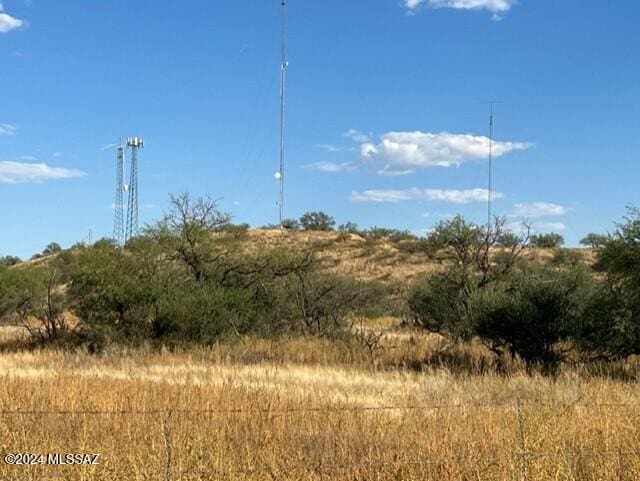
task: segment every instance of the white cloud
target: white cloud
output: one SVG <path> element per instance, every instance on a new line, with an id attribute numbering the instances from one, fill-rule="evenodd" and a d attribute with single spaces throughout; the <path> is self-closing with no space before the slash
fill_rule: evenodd
<path id="1" fill-rule="evenodd" d="M 420 197 L 420 189 L 397 190 L 388 189 L 384 190 L 366 190 L 362 192 L 352 191 L 350 198 L 352 202 L 366 202 L 389 203 L 395 203 L 410 200 L 414 200 Z"/>
<path id="2" fill-rule="evenodd" d="M 418 131 L 392 131 L 380 135 L 377 142 L 372 140 L 370 136 L 354 129 L 349 129 L 343 135 L 359 145 L 359 159 L 353 162 L 340 164 L 329 162 L 321 162 L 313 164 L 314 168 L 327 172 L 337 172 L 345 170 L 354 170 L 363 165 L 372 164 L 379 165 L 378 174 L 390 177 L 410 174 L 421 168 L 458 166 L 463 163 L 488 159 L 491 140 L 487 137 L 468 134 L 455 134 L 447 132 L 434 133 Z M 494 141 L 492 143 L 492 152 L 494 157 L 500 157 L 515 151 L 529 149 L 533 144 L 526 142 Z M 319 147 L 331 152 L 337 152 L 345 149 L 331 144 L 320 144 Z"/>
<path id="3" fill-rule="evenodd" d="M 536 222 L 532 224 L 532 230 L 535 232 L 552 232 L 563 231 L 567 229 L 567 227 L 564 223 L 560 222 Z"/>
<path id="4" fill-rule="evenodd" d="M 390 177 L 395 177 L 407 175 L 414 173 L 415 171 L 414 169 L 398 170 L 389 169 L 386 165 L 383 169 L 377 171 L 378 175 Z"/>
<path id="5" fill-rule="evenodd" d="M 343 137 L 349 138 L 356 143 L 363 143 L 370 142 L 370 136 L 359 131 L 355 129 L 350 129 L 343 133 Z"/>
<path id="6" fill-rule="evenodd" d="M 21 27 L 24 25 L 24 21 L 16 18 L 4 12 L 2 4 L 0 2 L 0 33 L 7 33 L 13 30 Z"/>
<path id="7" fill-rule="evenodd" d="M 545 202 L 535 202 L 531 203 L 522 203 L 514 205 L 513 216 L 519 216 L 532 218 L 533 217 L 558 216 L 566 214 L 569 210 L 568 208 L 557 204 Z"/>
<path id="8" fill-rule="evenodd" d="M 79 170 L 55 167 L 42 163 L 30 163 L 11 161 L 0 161 L 0 183 L 6 183 L 11 184 L 33 182 L 41 182 L 51 180 L 81 177 L 87 174 Z"/>
<path id="9" fill-rule="evenodd" d="M 315 146 L 327 152 L 335 153 L 336 152 L 340 152 L 345 149 L 343 147 L 332 144 L 319 144 Z"/>
<path id="10" fill-rule="evenodd" d="M 485 159 L 489 158 L 489 150 L 490 138 L 483 136 L 476 136 L 468 134 L 454 134 L 446 132 L 436 133 L 423 132 L 419 131 L 407 132 L 387 132 L 380 136 L 380 143 L 365 142 L 361 144 L 360 149 L 363 161 L 384 164 L 384 172 L 403 171 L 435 166 L 444 167 L 458 166 L 466 162 Z M 529 149 L 532 144 L 523 142 L 507 142 L 493 141 L 492 149 L 494 157 L 500 157 L 513 151 Z"/>
<path id="11" fill-rule="evenodd" d="M 1 124 L 0 125 L 0 135 L 4 135 L 9 136 L 15 135 L 17 131 L 17 127 L 11 124 L 3 123 Z"/>
<path id="12" fill-rule="evenodd" d="M 304 168 L 307 168 L 317 170 L 324 172 L 338 172 L 351 171 L 356 168 L 356 164 L 352 162 L 336 163 L 328 161 L 321 161 L 311 164 L 305 165 Z"/>
<path id="13" fill-rule="evenodd" d="M 516 4 L 517 0 L 404 0 L 404 5 L 410 14 L 424 4 L 434 8 L 449 8 L 461 10 L 485 10 L 491 12 L 494 20 L 498 20 L 512 8 Z"/>
<path id="14" fill-rule="evenodd" d="M 351 201 L 358 202 L 395 203 L 405 201 L 437 201 L 458 204 L 465 204 L 483 202 L 488 201 L 488 190 L 479 188 L 475 189 L 459 190 L 427 189 L 411 188 L 400 190 L 389 189 L 377 190 L 366 190 L 362 192 L 354 191 L 351 194 Z M 504 197 L 504 194 L 497 192 L 492 192 L 492 199 L 499 199 Z"/>
<path id="15" fill-rule="evenodd" d="M 545 222 L 539 221 L 541 222 L 524 223 L 526 222 L 514 222 L 507 224 L 507 228 L 512 231 L 519 234 L 524 234 L 526 231 L 528 225 L 532 234 L 539 233 L 558 232 L 565 231 L 568 227 L 562 222 Z"/>

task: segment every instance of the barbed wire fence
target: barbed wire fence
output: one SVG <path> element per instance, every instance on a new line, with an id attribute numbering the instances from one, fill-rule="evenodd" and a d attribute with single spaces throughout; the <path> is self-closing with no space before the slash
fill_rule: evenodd
<path id="1" fill-rule="evenodd" d="M 487 466 L 519 460 L 520 481 L 530 481 L 530 469 L 532 461 L 543 459 L 598 458 L 611 457 L 640 459 L 640 449 L 590 450 L 562 450 L 543 452 L 529 451 L 525 421 L 525 408 L 537 407 L 567 410 L 579 408 L 590 409 L 640 409 L 640 403 L 590 403 L 579 400 L 563 403 L 546 399 L 505 398 L 499 401 L 482 403 L 420 404 L 367 406 L 345 405 L 323 406 L 299 406 L 276 409 L 261 408 L 193 409 L 166 408 L 162 409 L 78 410 L 54 409 L 47 410 L 29 409 L 0 409 L 0 419 L 25 416 L 145 416 L 160 417 L 165 454 L 163 468 L 121 468 L 101 467 L 91 473 L 93 479 L 111 479 L 110 477 L 136 476 L 161 481 L 178 481 L 199 476 L 238 476 L 269 475 L 273 479 L 279 479 L 288 474 L 307 474 L 330 475 L 340 471 L 380 469 L 384 467 L 407 468 L 431 467 L 441 465 L 459 465 L 481 462 Z M 514 409 L 517 450 L 489 457 L 465 456 L 425 458 L 412 460 L 374 461 L 346 463 L 335 463 L 330 460 L 310 461 L 279 468 L 271 465 L 239 467 L 221 469 L 211 468 L 176 469 L 173 435 L 173 422 L 176 416 L 231 415 L 268 415 L 267 420 L 291 414 L 318 413 L 359 413 L 459 410 L 479 410 L 493 408 Z M 40 472 L 35 479 L 56 481 L 74 479 L 71 473 L 50 473 Z M 16 468 L 29 468 L 29 465 L 16 466 Z"/>

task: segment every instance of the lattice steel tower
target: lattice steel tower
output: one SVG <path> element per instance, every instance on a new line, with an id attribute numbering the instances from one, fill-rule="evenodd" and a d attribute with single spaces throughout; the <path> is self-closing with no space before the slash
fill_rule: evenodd
<path id="1" fill-rule="evenodd" d="M 124 241 L 125 230 L 124 225 L 124 192 L 126 188 L 124 181 L 124 173 L 125 153 L 122 143 L 121 141 L 117 148 L 116 161 L 116 187 L 115 204 L 114 226 L 113 237 L 120 246 Z"/>
<path id="2" fill-rule="evenodd" d="M 138 232 L 138 150 L 144 147 L 144 139 L 137 137 L 132 137 L 127 139 L 127 146 L 131 151 L 131 167 L 128 188 L 128 197 L 127 216 L 125 236 L 125 242 L 130 239 L 136 236 Z"/>

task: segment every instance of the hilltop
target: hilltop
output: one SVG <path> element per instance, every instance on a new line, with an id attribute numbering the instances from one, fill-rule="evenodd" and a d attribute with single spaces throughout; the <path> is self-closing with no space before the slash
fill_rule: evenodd
<path id="1" fill-rule="evenodd" d="M 327 273 L 344 275 L 365 281 L 378 281 L 390 284 L 405 284 L 421 277 L 437 268 L 437 263 L 422 251 L 415 247 L 416 241 L 403 241 L 395 242 L 387 238 L 367 238 L 358 234 L 341 232 L 303 231 L 271 229 L 249 229 L 247 243 L 251 249 L 274 248 L 279 247 L 313 252 L 321 270 Z"/>
<path id="2" fill-rule="evenodd" d="M 443 256 L 428 252 L 424 238 L 412 237 L 397 240 L 384 235 L 377 236 L 339 231 L 294 230 L 273 228 L 249 228 L 240 230 L 237 236 L 246 252 L 257 252 L 277 248 L 281 248 L 312 253 L 319 269 L 324 273 L 348 276 L 361 281 L 376 281 L 387 285 L 395 290 L 402 290 L 414 282 L 429 274 L 439 270 L 445 261 Z M 541 248 L 529 247 L 524 254 L 525 258 L 543 263 L 553 262 L 554 257 L 560 257 L 559 252 L 574 256 L 591 265 L 596 254 L 592 248 Z M 18 264 L 31 266 L 46 265 L 59 254 L 39 255 Z"/>
<path id="3" fill-rule="evenodd" d="M 268 229 L 248 229 L 245 244 L 250 249 L 260 249 L 280 247 L 313 251 L 322 271 L 331 274 L 345 275 L 364 281 L 377 281 L 392 286 L 406 286 L 440 269 L 445 260 L 441 254 L 429 253 L 424 244 L 425 238 L 414 238 L 395 240 L 385 236 L 373 237 L 338 231 L 315 231 Z M 595 253 L 591 248 L 539 248 L 529 247 L 524 254 L 525 258 L 546 264 L 563 255 L 558 253 L 568 254 L 589 264 L 593 262 Z"/>

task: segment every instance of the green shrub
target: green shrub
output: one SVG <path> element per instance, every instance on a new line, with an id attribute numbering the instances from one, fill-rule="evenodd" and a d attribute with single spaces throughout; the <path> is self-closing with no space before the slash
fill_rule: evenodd
<path id="1" fill-rule="evenodd" d="M 580 240 L 580 244 L 586 247 L 589 247 L 595 249 L 601 247 L 606 244 L 609 239 L 608 235 L 594 233 L 590 233 L 582 239 Z"/>
<path id="2" fill-rule="evenodd" d="M 494 353 L 501 357 L 507 354 L 513 357 L 517 356 L 529 365 L 538 364 L 552 369 L 563 358 L 564 353 L 558 344 L 562 341 L 572 340 L 578 335 L 579 327 L 589 300 L 592 284 L 588 272 L 583 269 L 574 269 L 563 271 L 545 268 L 523 270 L 512 278 L 474 292 L 469 304 L 471 312 L 473 331 Z"/>
<path id="3" fill-rule="evenodd" d="M 216 230 L 221 233 L 228 235 L 237 240 L 244 240 L 248 238 L 250 226 L 248 223 L 236 224 L 229 223 L 222 226 Z"/>
<path id="4" fill-rule="evenodd" d="M 48 244 L 42 252 L 43 255 L 50 255 L 55 254 L 61 251 L 62 250 L 61 246 L 58 243 L 55 242 Z"/>
<path id="5" fill-rule="evenodd" d="M 595 267 L 605 279 L 603 288 L 594 299 L 588 312 L 580 339 L 583 349 L 592 355 L 610 359 L 622 358 L 640 354 L 640 209 L 629 207 L 629 212 L 623 223 L 619 224 L 615 233 L 609 236 L 598 249 L 598 257 Z"/>
<path id="6" fill-rule="evenodd" d="M 321 211 L 317 211 L 315 212 L 307 212 L 301 216 L 299 222 L 303 229 L 309 231 L 332 231 L 335 225 L 335 221 L 333 217 Z"/>
<path id="7" fill-rule="evenodd" d="M 150 337 L 151 329 L 155 314 L 155 303 L 162 280 L 157 274 L 154 263 L 148 263 L 146 259 L 114 246 L 104 243 L 97 247 L 88 248 L 78 253 L 77 258 L 69 272 L 70 282 L 68 288 L 68 293 L 77 314 L 85 323 L 88 330 L 101 332 L 103 336 L 117 341 L 128 340 L 134 341 Z"/>
<path id="8" fill-rule="evenodd" d="M 281 227 L 284 228 L 283 229 L 296 231 L 301 229 L 302 227 L 299 221 L 295 219 L 286 218 L 288 219 L 283 219 Z M 275 228 L 279 228 L 280 226 L 275 225 Z"/>
<path id="9" fill-rule="evenodd" d="M 314 272 L 307 275 L 292 276 L 281 279 L 275 287 L 275 295 L 273 305 L 275 312 L 275 318 L 279 324 L 278 329 L 290 332 L 296 332 L 318 336 L 333 336 L 344 334 L 349 316 L 371 312 L 380 297 L 380 287 L 374 284 L 363 283 L 347 277 L 321 275 Z"/>
<path id="10" fill-rule="evenodd" d="M 238 336 L 256 330 L 254 324 L 258 316 L 261 305 L 251 298 L 250 291 L 246 290 L 220 287 L 215 285 L 197 286 L 187 284 L 168 286 L 159 292 L 155 308 L 155 314 L 150 338 L 173 342 L 200 343 L 210 345 L 221 337 L 229 334 Z"/>
<path id="11" fill-rule="evenodd" d="M 468 304 L 469 300 L 469 292 L 473 287 L 455 273 L 449 271 L 431 275 L 426 281 L 419 284 L 410 292 L 408 299 L 408 306 L 415 323 L 422 328 L 430 332 L 438 333 L 455 340 L 469 340 L 473 335 L 473 328 L 469 314 Z"/>
<path id="12" fill-rule="evenodd" d="M 511 248 L 520 245 L 522 242 L 522 238 L 516 234 L 507 230 L 506 232 L 502 232 L 496 241 L 496 245 L 503 248 Z"/>
<path id="13" fill-rule="evenodd" d="M 496 219 L 490 230 L 456 217 L 438 224 L 429 238 L 434 245 L 445 253 L 449 261 L 445 271 L 435 274 L 414 288 L 408 299 L 410 311 L 418 325 L 426 329 L 456 340 L 478 337 L 500 358 L 507 356 L 517 356 L 529 365 L 538 364 L 551 368 L 563 357 L 557 343 L 572 340 L 578 335 L 585 308 L 589 303 L 595 289 L 592 278 L 586 267 L 568 262 L 556 262 L 558 267 L 540 267 L 525 261 L 521 255 L 527 244 L 527 236 L 518 238 L 505 229 L 504 219 Z"/>
<path id="14" fill-rule="evenodd" d="M 358 226 L 356 223 L 351 222 L 347 222 L 338 226 L 337 230 L 341 232 L 356 234 L 359 233 Z"/>
<path id="15" fill-rule="evenodd" d="M 544 233 L 544 234 L 531 235 L 531 246 L 538 248 L 558 248 L 564 246 L 564 238 L 561 234 L 555 233 Z"/>
<path id="16" fill-rule="evenodd" d="M 37 291 L 38 280 L 32 269 L 17 268 L 11 269 L 0 265 L 0 319 L 4 319 L 17 314 L 17 309 L 29 300 Z"/>
<path id="17" fill-rule="evenodd" d="M 62 314 L 66 307 L 66 298 L 62 291 L 61 278 L 58 272 L 54 269 L 46 267 L 19 267 L 10 269 L 6 268 L 0 268 L 0 319 L 8 319 L 12 321 L 21 323 L 24 328 L 28 330 L 32 337 L 40 341 L 49 341 L 57 339 L 67 331 L 68 327 Z"/>
<path id="18" fill-rule="evenodd" d="M 563 270 L 535 267 L 521 262 L 508 276 L 484 285 L 480 284 L 475 276 L 466 282 L 450 272 L 435 274 L 413 291 L 409 299 L 409 306 L 418 324 L 429 331 L 436 332 L 455 340 L 468 340 L 477 336 L 500 358 L 507 356 L 518 357 L 528 364 L 540 364 L 551 368 L 562 359 L 562 352 L 556 348 L 559 342 L 571 340 L 576 337 L 594 288 L 591 276 L 584 267 Z"/>
<path id="19" fill-rule="evenodd" d="M 387 239 L 393 242 L 398 242 L 408 240 L 416 240 L 419 238 L 408 231 L 396 229 L 377 227 L 373 227 L 362 232 L 363 236 L 367 238 L 378 239 Z"/>
<path id="20" fill-rule="evenodd" d="M 18 264 L 22 261 L 19 257 L 13 256 L 3 256 L 1 257 L 0 258 L 0 267 L 8 267 L 13 266 Z"/>

